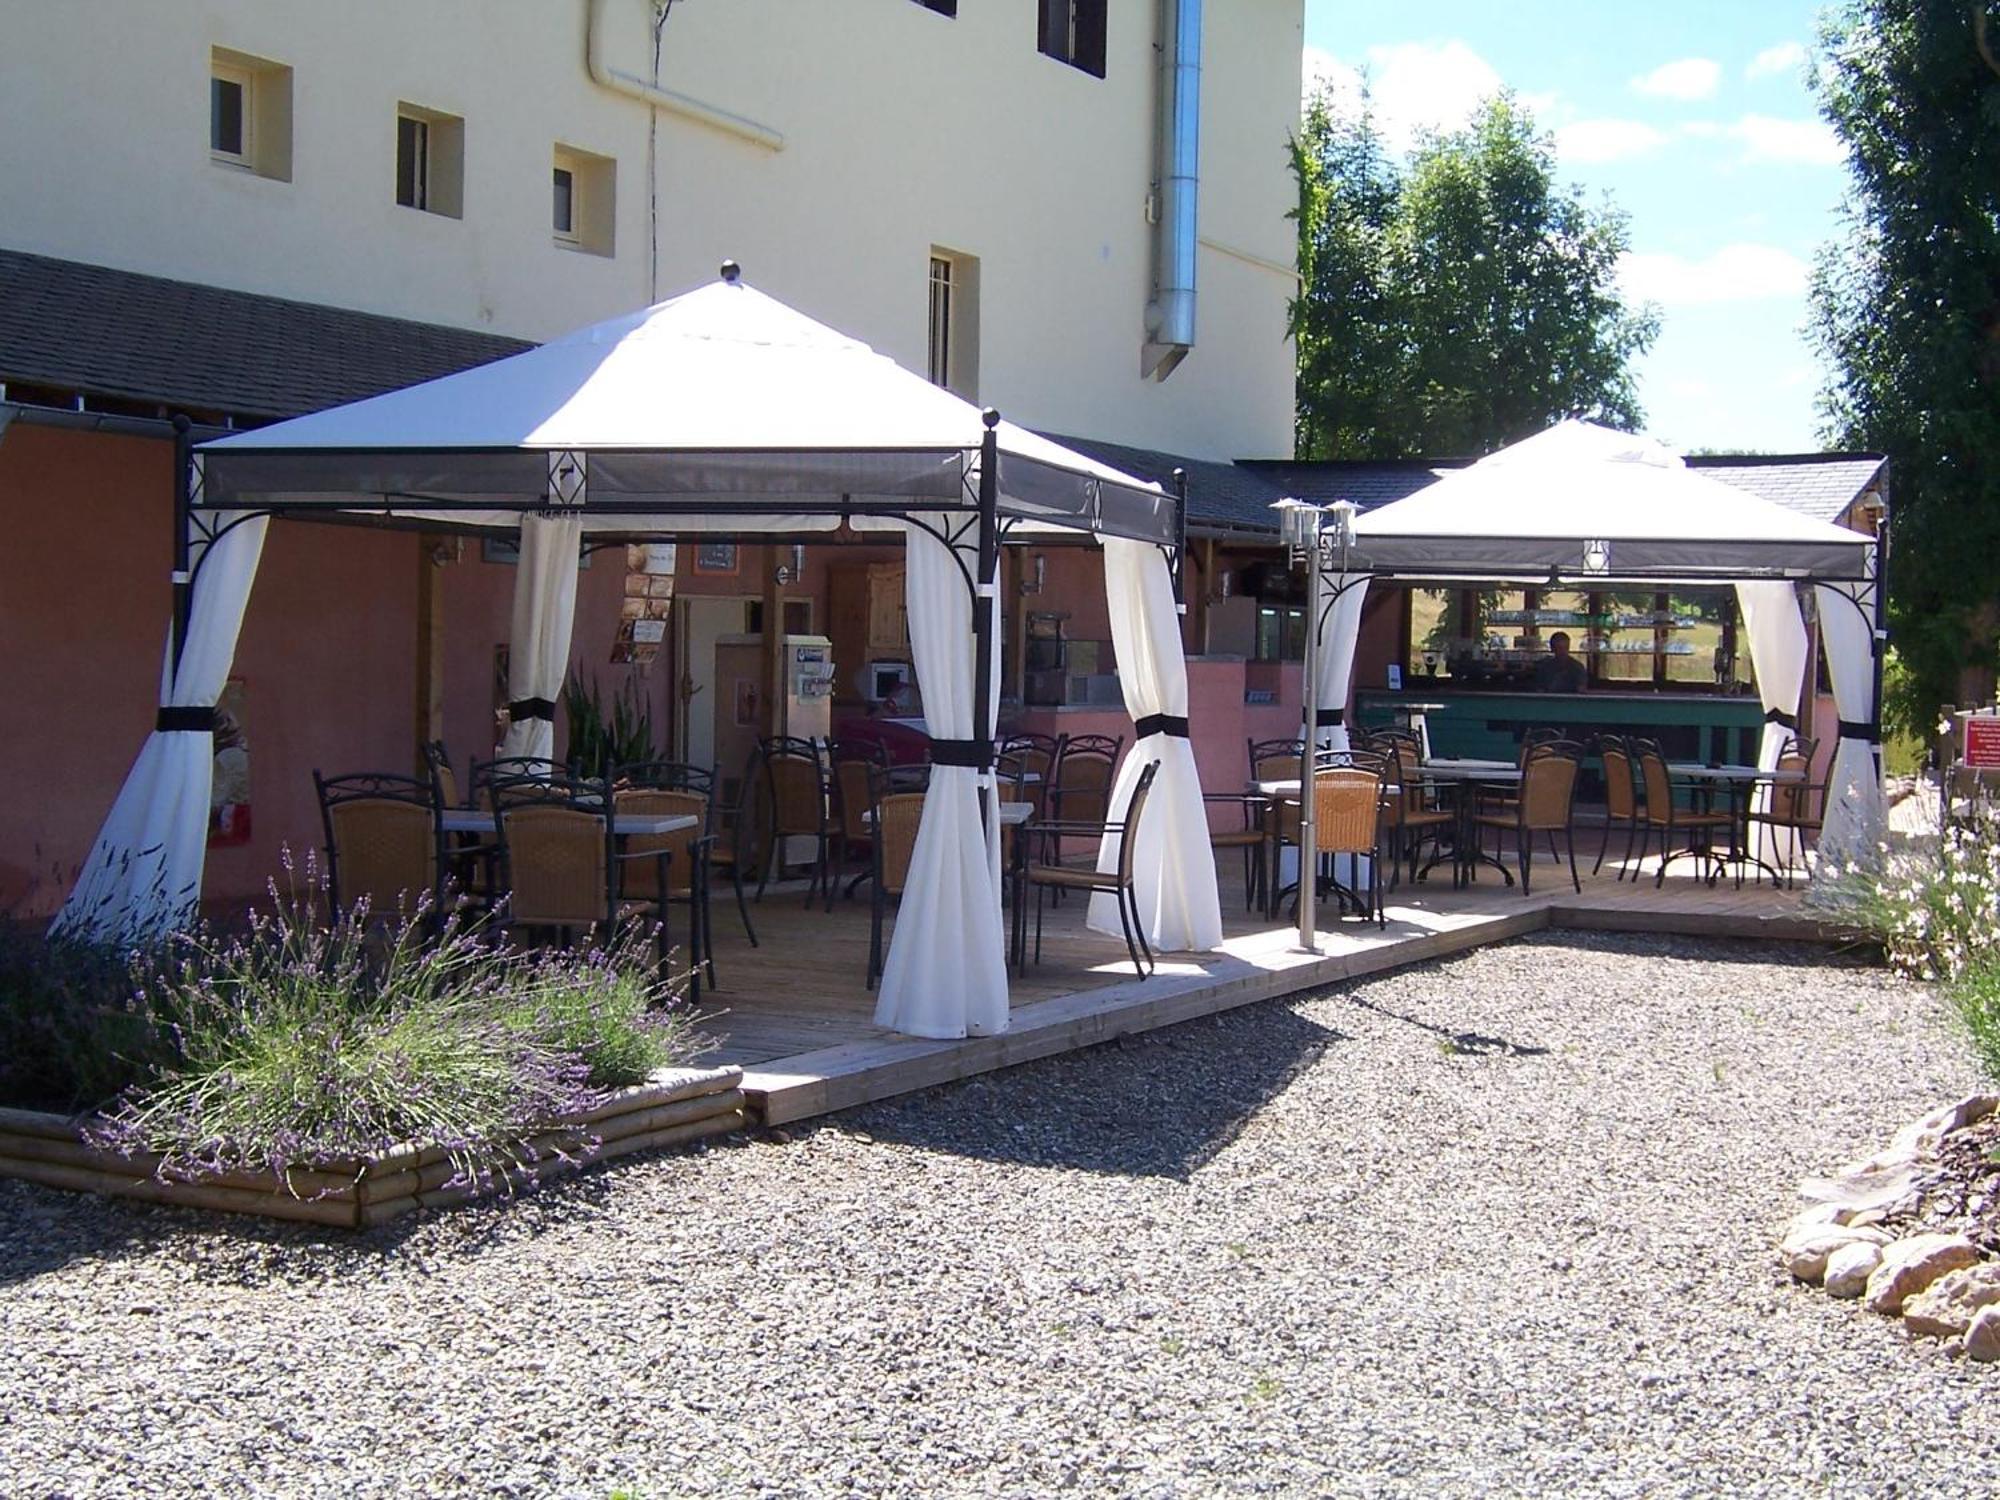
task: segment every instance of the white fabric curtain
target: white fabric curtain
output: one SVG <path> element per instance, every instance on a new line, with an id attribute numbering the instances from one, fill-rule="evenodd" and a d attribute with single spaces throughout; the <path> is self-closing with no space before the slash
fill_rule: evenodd
<path id="1" fill-rule="evenodd" d="M 1735 585 L 1761 702 L 1767 714 L 1775 712 L 1785 715 L 1793 727 L 1766 718 L 1756 764 L 1763 769 L 1773 769 L 1788 742 L 1794 737 L 1807 653 L 1807 635 L 1793 584 L 1785 580 L 1740 581 Z M 1794 834 L 1757 823 L 1755 855 L 1771 864 L 1795 860 Z M 1752 813 L 1767 812 L 1771 802 L 1771 786 L 1762 783 L 1752 791 Z"/>
<path id="2" fill-rule="evenodd" d="M 575 611 L 582 522 L 576 515 L 524 515 L 521 520 L 518 567 L 513 597 L 508 676 L 509 701 L 542 700 L 560 703 L 568 668 Z M 522 716 L 511 721 L 500 748 L 502 756 L 552 759 L 554 752 L 554 719 Z"/>
<path id="3" fill-rule="evenodd" d="M 192 918 L 198 910 L 208 833 L 215 745 L 210 732 L 157 728 L 146 740 L 111 809 L 56 924 L 61 932 L 126 943 L 159 935 Z M 163 709 L 214 709 L 226 684 L 268 526 L 268 517 L 220 513 L 209 518 L 220 539 L 195 548 L 190 562 L 196 569 L 188 631 L 177 672 L 170 642 L 163 665 L 160 704 Z"/>
<path id="4" fill-rule="evenodd" d="M 1887 822 L 1877 745 L 1865 737 L 1840 736 L 1828 777 L 1819 848 L 1823 857 L 1844 867 L 1876 865 Z M 1871 725 L 1876 713 L 1872 584 L 1816 584 L 1820 629 L 1839 719 L 1852 726 Z"/>
<path id="5" fill-rule="evenodd" d="M 1209 950 L 1220 946 L 1223 936 L 1213 854 L 1192 745 L 1187 735 L 1156 732 L 1139 737 L 1119 768 L 1110 803 L 1110 820 L 1122 820 L 1143 767 L 1157 759 L 1161 765 L 1142 813 L 1134 850 L 1134 890 L 1140 922 L 1155 951 Z M 1155 544 L 1106 537 L 1103 544 L 1105 582 L 1115 656 L 1126 708 L 1135 722 L 1154 714 L 1187 720 L 1189 698 L 1179 619 L 1167 557 Z M 1087 924 L 1113 935 L 1122 933 L 1115 896 L 1099 893 L 1091 897 Z M 1099 849 L 1098 870 L 1116 869 L 1118 841 L 1105 839 Z"/>
<path id="6" fill-rule="evenodd" d="M 939 765 L 932 768 L 909 873 L 881 978 L 875 1024 L 910 1035 L 942 1039 L 1000 1033 L 1008 1024 L 1009 1002 L 1002 918 L 997 808 L 991 770 Z M 964 515 L 932 513 L 915 517 L 907 527 L 906 604 L 912 652 L 929 734 L 937 740 L 970 740 L 975 730 L 975 666 L 973 603 L 966 580 L 978 574 L 976 534 Z M 997 653 L 989 693 L 989 726 L 998 710 Z M 998 594 L 989 592 L 980 601 L 994 620 L 997 651 Z M 991 824 L 981 817 L 981 786 L 997 810 Z M 949 547 L 925 526 L 956 540 Z"/>
<path id="7" fill-rule="evenodd" d="M 1333 595 L 1324 615 L 1317 643 L 1317 698 L 1322 712 L 1338 711 L 1343 722 L 1319 725 L 1315 739 L 1320 748 L 1346 750 L 1352 746 L 1345 719 L 1362 610 L 1368 587 L 1366 575 L 1342 577 L 1337 571 L 1322 571 L 1322 601 L 1329 593 Z"/>

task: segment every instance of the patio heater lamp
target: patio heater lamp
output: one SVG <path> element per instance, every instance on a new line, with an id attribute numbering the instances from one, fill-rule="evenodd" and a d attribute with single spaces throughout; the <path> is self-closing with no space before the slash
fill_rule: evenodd
<path id="1" fill-rule="evenodd" d="M 1331 544 L 1340 546 L 1343 558 L 1351 541 L 1354 506 L 1347 501 L 1323 508 L 1290 498 L 1276 502 L 1281 538 L 1292 564 L 1304 563 L 1307 575 L 1306 610 L 1302 692 L 1303 744 L 1300 773 L 1298 921 L 1301 950 L 1316 953 L 1317 853 L 1313 787 L 1318 715 L 1318 628 L 1321 606 L 1322 555 Z"/>

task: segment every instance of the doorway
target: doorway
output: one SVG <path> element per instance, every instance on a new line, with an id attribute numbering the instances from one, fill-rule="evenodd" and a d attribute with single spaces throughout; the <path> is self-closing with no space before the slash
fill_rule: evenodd
<path id="1" fill-rule="evenodd" d="M 748 632 L 753 598 L 740 596 L 682 596 L 676 600 L 677 754 L 681 760 L 700 767 L 718 767 L 718 719 L 725 716 L 733 723 L 737 705 L 721 702 L 718 692 L 717 646 L 726 637 L 740 637 Z"/>

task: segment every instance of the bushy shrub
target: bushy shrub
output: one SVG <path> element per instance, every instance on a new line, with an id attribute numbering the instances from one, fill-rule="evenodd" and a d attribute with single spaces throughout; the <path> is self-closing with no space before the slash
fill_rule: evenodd
<path id="1" fill-rule="evenodd" d="M 1949 989 L 1950 997 L 1970 1039 L 1981 1068 L 1990 1079 L 2000 1082 L 2000 956 L 1988 955 L 1975 960 Z"/>
<path id="2" fill-rule="evenodd" d="M 482 1175 L 507 1158 L 512 1142 L 706 1048 L 671 989 L 652 972 L 643 933 L 606 950 L 529 952 L 507 947 L 480 923 L 432 922 L 426 910 L 392 923 L 373 922 L 364 904 L 329 922 L 309 878 L 306 893 L 279 893 L 235 935 L 197 928 L 146 952 L 121 954 L 13 932 L 0 948 L 0 1048 L 5 1048 L 6 1102 L 57 1108 L 106 1107 L 90 1131 L 96 1143 L 130 1154 L 157 1153 L 175 1175 L 345 1162 L 410 1142 L 444 1148 L 466 1176 Z"/>

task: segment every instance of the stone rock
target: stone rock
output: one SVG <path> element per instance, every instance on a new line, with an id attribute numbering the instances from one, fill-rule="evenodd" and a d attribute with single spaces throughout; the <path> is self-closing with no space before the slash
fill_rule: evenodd
<path id="1" fill-rule="evenodd" d="M 1966 1357 L 1977 1362 L 2000 1362 L 2000 1305 L 1988 1305 L 1980 1310 L 1971 1323 L 1964 1337 L 1963 1348 Z"/>
<path id="2" fill-rule="evenodd" d="M 1798 1229 L 1788 1235 L 1779 1247 L 1780 1261 L 1791 1276 L 1815 1284 L 1824 1277 L 1830 1255 L 1853 1244 L 1888 1245 L 1891 1239 L 1884 1231 L 1874 1228 L 1835 1224 L 1817 1224 Z"/>
<path id="3" fill-rule="evenodd" d="M 1813 1228 L 1830 1225 L 1841 1225 L 1851 1222 L 1855 1212 L 1842 1204 L 1833 1202 L 1819 1202 L 1811 1205 L 1793 1217 L 1786 1231 L 1786 1238 Z"/>
<path id="4" fill-rule="evenodd" d="M 1964 1334 L 1981 1309 L 2000 1302 L 2000 1263 L 1987 1262 L 1968 1266 L 1944 1274 L 1923 1291 L 1909 1298 L 1902 1307 L 1905 1327 L 1912 1335 L 1950 1337 Z"/>
<path id="5" fill-rule="evenodd" d="M 1922 1234 L 1896 1241 L 1886 1249 L 1881 1265 L 1871 1274 L 1866 1287 L 1866 1302 L 1871 1310 L 1891 1314 L 1901 1313 L 1907 1299 L 1922 1291 L 1946 1273 L 1980 1261 L 1979 1249 L 1963 1236 L 1947 1234 Z"/>
<path id="6" fill-rule="evenodd" d="M 1842 1298 L 1857 1298 L 1863 1294 L 1869 1277 L 1882 1261 L 1882 1247 L 1866 1241 L 1855 1241 L 1833 1252 L 1825 1263 L 1823 1284 L 1830 1295 Z"/>
<path id="7" fill-rule="evenodd" d="M 1884 1209 L 1912 1197 L 1924 1174 L 1912 1159 L 1891 1163 L 1873 1162 L 1857 1164 L 1828 1177 L 1802 1179 L 1799 1185 L 1799 1195 L 1810 1204 L 1833 1204 L 1848 1211 L 1849 1216 L 1875 1209 Z"/>
<path id="8" fill-rule="evenodd" d="M 1934 1155 L 1946 1136 L 1993 1113 L 2000 1104 L 2000 1095 L 1975 1094 L 1934 1110 L 1904 1126 L 1893 1138 L 1885 1156 L 1905 1160 Z"/>

